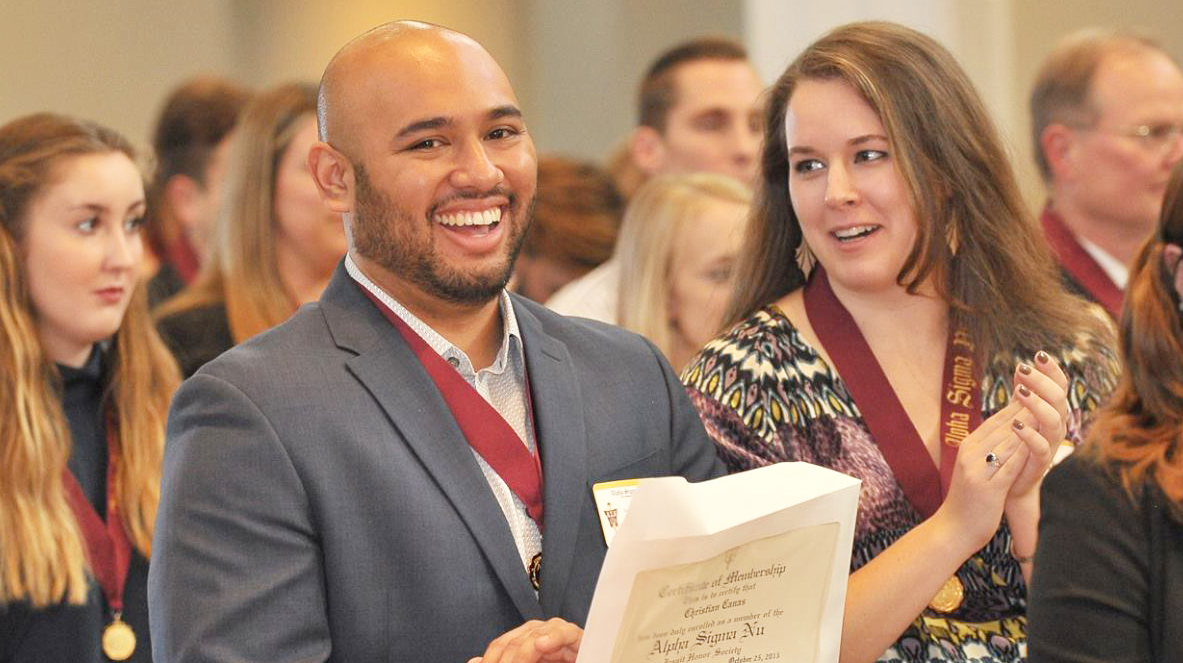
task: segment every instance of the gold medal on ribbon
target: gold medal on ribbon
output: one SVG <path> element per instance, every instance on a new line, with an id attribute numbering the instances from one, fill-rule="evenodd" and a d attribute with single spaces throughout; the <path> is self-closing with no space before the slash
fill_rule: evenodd
<path id="1" fill-rule="evenodd" d="M 527 571 L 528 571 L 528 576 L 533 587 L 536 591 L 540 590 L 540 586 L 542 555 L 540 551 L 531 558 Z"/>
<path id="2" fill-rule="evenodd" d="M 942 613 L 949 613 L 960 607 L 964 597 L 964 586 L 955 574 L 943 583 L 941 588 L 929 603 L 929 607 L 935 611 Z"/>
<path id="3" fill-rule="evenodd" d="M 102 648 L 107 658 L 112 661 L 125 661 L 134 653 L 136 645 L 136 637 L 132 628 L 122 620 L 120 615 L 116 614 L 113 621 L 105 628 L 102 637 Z"/>

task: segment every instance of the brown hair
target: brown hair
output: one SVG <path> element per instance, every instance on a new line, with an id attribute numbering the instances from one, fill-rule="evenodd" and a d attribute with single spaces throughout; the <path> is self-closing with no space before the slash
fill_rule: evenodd
<path id="1" fill-rule="evenodd" d="M 275 248 L 274 196 L 276 170 L 303 117 L 315 118 L 316 87 L 305 83 L 288 83 L 259 94 L 243 111 L 234 139 L 226 180 L 226 201 L 219 215 L 213 253 L 192 285 L 159 307 L 155 317 L 162 319 L 179 312 L 219 302 L 225 304 L 233 340 L 238 343 L 284 321 L 297 309 L 293 295 L 287 292 L 280 275 Z"/>
<path id="2" fill-rule="evenodd" d="M 153 134 L 152 145 L 156 163 L 148 194 L 148 213 L 144 227 L 148 247 L 155 255 L 163 255 L 166 245 L 175 240 L 181 231 L 168 216 L 163 204 L 165 187 L 174 176 L 184 175 L 204 186 L 209 163 L 214 151 L 235 127 L 240 112 L 251 96 L 248 89 L 232 81 L 216 76 L 200 76 L 186 82 L 173 90 L 165 100 Z"/>
<path id="3" fill-rule="evenodd" d="M 1164 264 L 1164 249 L 1168 244 L 1183 248 L 1183 162 L 1176 165 L 1168 187 L 1156 234 L 1149 238 L 1132 265 L 1120 323 L 1120 345 L 1124 371 L 1110 400 L 1098 413 L 1088 436 L 1088 445 L 1082 452 L 1113 465 L 1131 497 L 1138 497 L 1137 490 L 1146 480 L 1156 483 L 1173 505 L 1174 515 L 1183 523 L 1183 347 L 1183 329 L 1180 299 L 1175 287 L 1175 272 L 1182 268 L 1179 261 L 1171 268 Z"/>
<path id="4" fill-rule="evenodd" d="M 1092 82 L 1098 68 L 1107 57 L 1116 53 L 1157 53 L 1169 57 L 1157 42 L 1146 37 L 1134 34 L 1107 30 L 1087 29 L 1070 35 L 1059 42 L 1044 61 L 1037 75 L 1029 100 L 1033 151 L 1040 172 L 1045 182 L 1050 181 L 1051 173 L 1042 144 L 1042 134 L 1049 125 L 1058 123 L 1074 126 L 1092 126 L 1097 120 L 1097 111 L 1090 96 Z"/>
<path id="5" fill-rule="evenodd" d="M 554 156 L 539 159 L 537 195 L 533 218 L 521 250 L 527 255 L 535 256 L 542 255 L 569 266 L 591 269 L 607 260 L 612 254 L 625 204 L 609 176 L 593 164 Z"/>
<path id="6" fill-rule="evenodd" d="M 638 102 L 638 124 L 664 133 L 669 111 L 677 102 L 676 95 L 677 91 L 675 77 L 677 69 L 683 65 L 704 60 L 747 61 L 748 55 L 743 46 L 734 40 L 722 37 L 702 37 L 678 44 L 661 54 L 649 68 L 639 87 Z"/>
<path id="7" fill-rule="evenodd" d="M 804 80 L 839 80 L 851 85 L 880 117 L 919 226 L 916 242 L 897 279 L 913 293 L 929 277 L 950 308 L 950 325 L 968 328 L 983 359 L 1000 351 L 1029 350 L 1059 346 L 1085 330 L 1105 339 L 1104 323 L 1088 312 L 1080 300 L 1064 292 L 1042 235 L 1024 205 L 999 136 L 974 88 L 951 54 L 934 40 L 914 30 L 893 23 L 869 22 L 841 26 L 809 46 L 783 73 L 770 92 L 766 113 L 759 185 L 727 321 L 733 324 L 805 283 L 805 278 L 793 257 L 803 235 L 788 194 L 789 167 L 785 130 L 786 108 L 798 84 Z"/>
<path id="8" fill-rule="evenodd" d="M 134 158 L 130 144 L 120 135 L 99 125 L 50 114 L 36 114 L 15 120 L 0 129 L 0 373 L 0 466 L 0 604 L 21 599 L 40 607 L 63 599 L 80 604 L 86 599 L 86 559 L 77 523 L 66 499 L 62 478 L 70 452 L 70 433 L 60 403 L 57 371 L 41 347 L 19 250 L 28 205 L 53 181 L 62 161 L 82 155 L 118 152 Z M 143 287 L 137 287 L 112 345 L 102 409 L 113 417 L 122 448 L 113 489 L 131 542 L 145 557 L 149 555 L 159 493 L 165 420 L 171 395 L 179 380 L 178 368 L 151 324 Z"/>

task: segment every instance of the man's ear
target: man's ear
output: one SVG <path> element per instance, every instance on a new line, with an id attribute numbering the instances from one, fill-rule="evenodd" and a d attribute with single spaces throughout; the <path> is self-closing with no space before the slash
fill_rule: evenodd
<path id="1" fill-rule="evenodd" d="M 344 214 L 352 212 L 355 192 L 355 175 L 351 161 L 342 153 L 324 141 L 318 141 L 311 146 L 308 157 L 309 170 L 326 206 L 333 212 Z"/>
<path id="2" fill-rule="evenodd" d="M 1076 153 L 1074 149 L 1075 137 L 1072 129 L 1062 123 L 1051 123 L 1044 128 L 1040 135 L 1040 143 L 1049 172 L 1052 179 L 1060 179 L 1072 176 L 1075 169 L 1075 161 Z"/>
<path id="3" fill-rule="evenodd" d="M 664 169 L 666 158 L 664 140 L 656 129 L 646 126 L 639 126 L 634 131 L 630 140 L 629 149 L 634 164 L 647 175 L 652 176 Z"/>
<path id="4" fill-rule="evenodd" d="M 195 231 L 200 219 L 204 189 L 200 183 L 190 176 L 182 174 L 178 174 L 169 178 L 164 187 L 163 193 L 166 208 L 171 210 L 175 219 L 187 233 Z"/>

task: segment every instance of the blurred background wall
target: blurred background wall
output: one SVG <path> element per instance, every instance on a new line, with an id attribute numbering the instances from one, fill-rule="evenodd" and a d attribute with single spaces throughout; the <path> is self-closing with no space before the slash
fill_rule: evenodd
<path id="1" fill-rule="evenodd" d="M 53 110 L 92 118 L 120 129 L 139 145 L 146 145 L 153 118 L 165 93 L 180 80 L 197 73 L 218 72 L 260 87 L 295 78 L 316 80 L 330 56 L 350 37 L 378 23 L 399 18 L 416 18 L 444 24 L 472 35 L 495 55 L 514 83 L 541 152 L 559 152 L 595 159 L 604 158 L 623 138 L 634 122 L 635 85 L 647 63 L 659 52 L 681 39 L 706 33 L 732 36 L 745 42 L 768 84 L 804 45 L 832 26 L 858 19 L 892 19 L 928 32 L 950 48 L 977 84 L 1009 142 L 1032 206 L 1041 198 L 1027 139 L 1026 94 L 1039 62 L 1057 38 L 1078 28 L 1097 25 L 1138 28 L 1162 40 L 1175 57 L 1183 60 L 1183 3 L 1160 0 L 861 0 L 831 0 L 827 3 L 779 0 L 0 0 L 0 123 L 36 110 Z"/>

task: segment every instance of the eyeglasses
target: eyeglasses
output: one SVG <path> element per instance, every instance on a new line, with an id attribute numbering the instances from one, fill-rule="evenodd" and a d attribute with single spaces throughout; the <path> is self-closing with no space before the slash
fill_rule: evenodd
<path id="1" fill-rule="evenodd" d="M 1079 130 L 1099 132 L 1132 139 L 1139 143 L 1145 149 L 1159 153 L 1165 153 L 1175 148 L 1183 134 L 1183 125 L 1166 123 L 1162 124 L 1129 126 L 1116 129 L 1103 129 L 1096 127 L 1078 127 Z"/>

